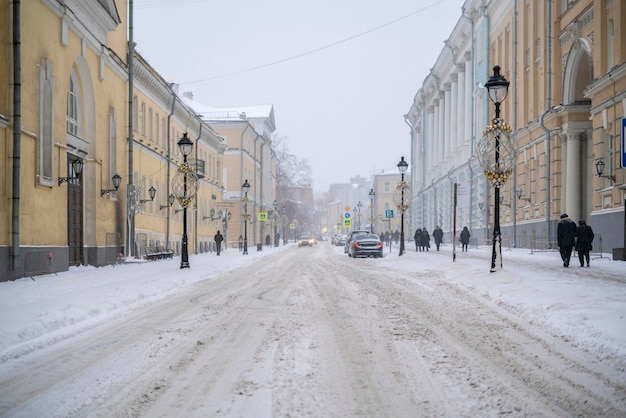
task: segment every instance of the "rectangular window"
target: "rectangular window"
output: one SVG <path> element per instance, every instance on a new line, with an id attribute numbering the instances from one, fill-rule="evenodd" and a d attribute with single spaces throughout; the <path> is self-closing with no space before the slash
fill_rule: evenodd
<path id="1" fill-rule="evenodd" d="M 614 58 L 614 19 L 609 19 L 607 23 L 607 71 L 611 69 L 615 65 Z"/>
<path id="2" fill-rule="evenodd" d="M 71 76 L 69 82 L 69 87 L 67 95 L 67 132 L 75 136 L 79 136 L 79 131 L 78 100 L 75 83 Z"/>
<path id="3" fill-rule="evenodd" d="M 53 186 L 53 163 L 54 159 L 53 150 L 54 114 L 53 115 L 54 79 L 51 70 L 52 65 L 46 58 L 42 58 L 41 64 L 38 68 L 39 74 L 39 123 L 38 148 L 37 180 L 39 184 L 51 187 Z"/>
<path id="4" fill-rule="evenodd" d="M 391 189 L 390 187 L 390 183 L 388 182 L 384 182 L 384 191 L 385 193 L 389 193 Z"/>
<path id="5" fill-rule="evenodd" d="M 149 140 L 154 141 L 153 130 L 153 112 L 152 108 L 149 109 L 148 120 L 148 136 Z"/>
<path id="6" fill-rule="evenodd" d="M 145 102 L 142 102 L 141 107 L 141 116 L 140 114 L 141 122 L 140 120 L 141 126 L 141 134 L 144 138 L 146 135 L 146 106 Z"/>

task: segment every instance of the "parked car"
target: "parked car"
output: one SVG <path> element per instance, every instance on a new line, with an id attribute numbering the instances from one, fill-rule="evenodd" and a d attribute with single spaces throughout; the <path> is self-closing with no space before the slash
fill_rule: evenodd
<path id="1" fill-rule="evenodd" d="M 334 246 L 345 246 L 345 243 L 347 239 L 347 236 L 344 234 L 338 234 L 335 240 Z"/>
<path id="2" fill-rule="evenodd" d="M 369 233 L 371 231 L 365 230 L 353 230 L 348 236 L 346 240 L 346 242 L 344 246 L 344 253 L 350 255 L 349 248 L 350 250 L 350 245 L 351 241 L 356 235 L 365 233 Z"/>
<path id="3" fill-rule="evenodd" d="M 302 235 L 298 240 L 298 247 L 305 246 L 311 246 L 316 245 L 316 240 L 313 236 L 309 235 Z"/>
<path id="4" fill-rule="evenodd" d="M 349 255 L 353 258 L 368 257 L 383 258 L 383 245 L 378 236 L 379 235 L 367 232 L 365 233 L 357 234 L 352 240 L 350 244 Z"/>

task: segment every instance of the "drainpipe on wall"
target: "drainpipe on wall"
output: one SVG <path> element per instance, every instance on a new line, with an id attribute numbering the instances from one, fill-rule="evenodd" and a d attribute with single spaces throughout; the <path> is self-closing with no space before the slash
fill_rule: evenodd
<path id="1" fill-rule="evenodd" d="M 550 130 L 545 126 L 544 121 L 545 116 L 550 112 L 554 110 L 551 105 L 552 99 L 551 95 L 552 93 L 551 80 L 552 76 L 551 63 L 551 55 L 552 33 L 551 17 L 552 1 L 547 0 L 546 7 L 546 20 L 547 24 L 546 29 L 546 89 L 547 93 L 546 102 L 546 108 L 540 118 L 540 124 L 545 133 L 546 161 L 546 225 L 548 233 L 548 246 L 550 247 L 553 240 L 551 221 L 551 212 L 550 208 L 551 200 L 551 136 Z"/>
<path id="2" fill-rule="evenodd" d="M 194 207 L 194 254 L 198 254 L 198 195 L 196 192 L 194 199 L 195 200 Z M 198 153 L 199 143 L 201 138 L 203 126 L 201 120 L 199 120 L 199 133 L 196 142 L 195 150 L 196 172 L 198 167 Z"/>
<path id="3" fill-rule="evenodd" d="M 172 101 L 171 110 L 168 115 L 167 122 L 167 172 L 166 174 L 167 178 L 166 185 L 167 194 L 166 199 L 169 199 L 171 183 L 171 119 L 174 113 L 176 100 L 176 96 L 173 87 L 171 91 L 172 97 Z M 170 250 L 170 234 L 171 212 L 171 207 L 168 201 L 167 208 L 167 214 L 166 237 L 166 248 Z M 172 87 L 171 83 L 169 87 Z"/>
<path id="4" fill-rule="evenodd" d="M 12 180 L 12 271 L 17 271 L 20 266 L 20 182 L 21 163 L 20 159 L 21 151 L 21 34 L 20 30 L 21 26 L 20 4 L 20 0 L 14 0 L 13 3 L 13 108 L 13 135 Z"/>
<path id="5" fill-rule="evenodd" d="M 129 105 L 128 112 L 128 184 L 126 197 L 127 201 L 126 203 L 128 224 L 127 227 L 127 241 L 126 256 L 132 257 L 135 252 L 135 220 L 134 205 L 131 207 L 130 199 L 133 188 L 133 144 L 134 140 L 133 135 L 133 113 L 134 91 L 133 66 L 134 68 L 134 40 L 133 17 L 133 0 L 129 0 L 129 12 L 128 31 L 129 35 L 128 46 L 128 75 L 129 79 L 128 84 Z"/>

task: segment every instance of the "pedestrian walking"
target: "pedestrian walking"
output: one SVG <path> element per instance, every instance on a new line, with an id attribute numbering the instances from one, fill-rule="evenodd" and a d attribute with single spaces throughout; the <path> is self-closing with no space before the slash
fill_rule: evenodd
<path id="1" fill-rule="evenodd" d="M 270 246 L 271 244 L 271 238 L 269 234 L 267 234 L 265 240 L 265 244 L 266 246 Z"/>
<path id="2" fill-rule="evenodd" d="M 467 252 L 468 248 L 469 240 L 471 235 L 466 225 L 461 232 L 460 235 L 460 241 L 462 245 L 462 252 Z"/>
<path id="3" fill-rule="evenodd" d="M 426 228 L 424 227 L 422 228 L 421 239 L 421 244 L 424 252 L 425 251 L 429 251 L 430 245 L 430 235 Z"/>
<path id="4" fill-rule="evenodd" d="M 579 259 L 581 268 L 586 262 L 587 267 L 590 267 L 590 252 L 592 249 L 592 243 L 595 236 L 591 226 L 587 225 L 584 220 L 580 220 L 579 225 L 576 232 L 577 238 L 575 248 L 578 254 Z"/>
<path id="5" fill-rule="evenodd" d="M 216 246 L 216 251 L 218 256 L 220 255 L 222 242 L 224 238 L 223 237 L 219 230 L 218 230 L 216 234 L 214 235 L 214 239 Z"/>
<path id="6" fill-rule="evenodd" d="M 560 216 L 560 220 L 557 227 L 557 241 L 564 267 L 568 267 L 570 260 L 573 247 L 574 249 L 577 230 L 576 223 L 570 219 L 566 213 L 564 213 Z"/>
<path id="7" fill-rule="evenodd" d="M 243 247 L 243 238 L 241 234 L 238 238 L 238 243 L 239 251 L 242 251 Z"/>
<path id="8" fill-rule="evenodd" d="M 416 252 L 418 251 L 418 247 L 421 250 L 422 233 L 421 229 L 419 228 L 418 228 L 415 230 L 414 237 Z"/>
<path id="9" fill-rule="evenodd" d="M 432 234 L 434 239 L 437 250 L 438 252 L 439 250 L 443 240 L 443 233 L 442 229 L 438 226 L 436 226 Z"/>

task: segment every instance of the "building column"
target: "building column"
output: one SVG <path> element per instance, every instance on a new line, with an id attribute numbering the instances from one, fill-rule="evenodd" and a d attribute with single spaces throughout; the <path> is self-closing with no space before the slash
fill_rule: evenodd
<path id="1" fill-rule="evenodd" d="M 462 103 L 465 113 L 465 123 L 463 140 L 470 140 L 474 134 L 472 130 L 473 126 L 472 110 L 475 105 L 473 99 L 472 67 L 471 53 L 466 53 L 465 56 L 466 59 L 465 64 L 465 86 L 464 103 Z"/>
<path id="2" fill-rule="evenodd" d="M 458 93 L 456 113 L 456 122 L 457 132 L 456 145 L 457 149 L 461 148 L 466 140 L 465 133 L 465 111 L 467 106 L 465 106 L 465 65 L 463 64 L 457 66 L 458 75 L 457 76 L 458 82 L 457 87 Z"/>
<path id="3" fill-rule="evenodd" d="M 445 127 L 446 123 L 445 114 L 446 103 L 445 92 L 440 91 L 440 95 L 438 117 L 438 138 L 437 138 L 439 153 L 436 160 L 440 163 L 444 160 L 445 154 L 444 150 L 445 140 L 445 134 L 446 130 Z"/>
<path id="4" fill-rule="evenodd" d="M 565 185 L 564 192 L 564 199 L 565 205 L 563 209 L 569 216 L 572 220 L 576 221 L 580 219 L 581 197 L 581 164 L 580 162 L 581 132 L 568 132 L 563 136 L 567 139 L 564 143 L 566 148 L 565 153 L 566 157 L 563 176 Z"/>
<path id="5" fill-rule="evenodd" d="M 450 82 L 446 82 L 444 85 L 444 113 L 443 117 L 444 141 L 444 145 L 442 157 L 444 161 L 452 157 L 452 143 L 454 136 L 452 133 L 452 128 L 453 124 L 452 119 L 452 111 L 453 107 L 452 98 L 452 87 Z"/>

